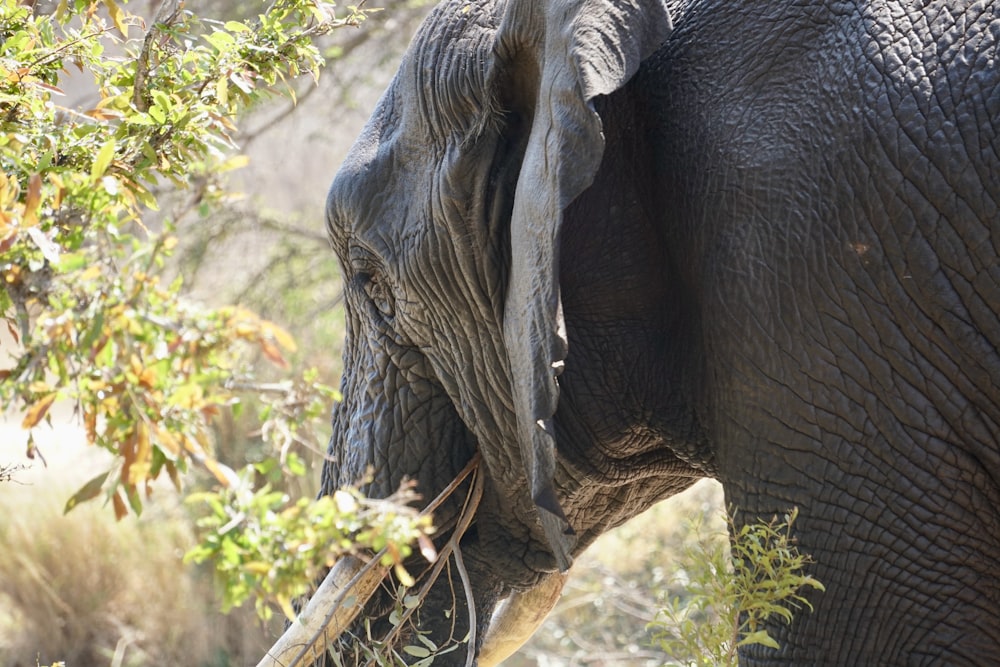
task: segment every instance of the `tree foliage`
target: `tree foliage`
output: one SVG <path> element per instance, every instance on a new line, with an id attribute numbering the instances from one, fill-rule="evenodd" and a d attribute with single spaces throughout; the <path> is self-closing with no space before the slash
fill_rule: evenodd
<path id="1" fill-rule="evenodd" d="M 21 342 L 14 368 L 4 371 L 0 394 L 6 406 L 21 405 L 27 430 L 41 423 L 56 400 L 70 400 L 85 423 L 88 441 L 120 457 L 117 469 L 85 486 L 70 505 L 103 493 L 113 501 L 117 514 L 141 510 L 141 492 L 164 471 L 175 480 L 191 458 L 205 465 L 226 484 L 226 474 L 211 460 L 208 422 L 220 408 L 238 401 L 232 383 L 251 370 L 244 362 L 249 347 L 257 349 L 278 366 L 287 366 L 284 355 L 295 350 L 293 339 L 278 326 L 236 306 L 209 310 L 184 299 L 181 282 L 165 280 L 163 268 L 177 242 L 177 228 L 193 215 L 209 215 L 213 200 L 221 195 L 217 176 L 240 163 L 233 137 L 236 115 L 286 77 L 315 72 L 322 61 L 309 36 L 340 23 L 309 2 L 277 2 L 252 25 L 206 21 L 167 3 L 141 39 L 126 37 L 144 26 L 113 1 L 105 1 L 106 19 L 92 2 L 62 2 L 54 17 L 37 15 L 13 0 L 3 0 L 0 63 L 0 166 L 0 245 L 3 288 L 0 306 L 10 334 Z M 92 85 L 96 99 L 84 109 L 59 106 L 60 85 L 68 68 Z M 175 201 L 171 211 L 159 211 L 161 198 Z"/>
<path id="2" fill-rule="evenodd" d="M 129 12 L 123 0 L 62 0 L 51 15 L 37 14 L 20 1 L 0 0 L 0 315 L 15 346 L 7 351 L 12 364 L 0 372 L 0 400 L 9 412 L 18 410 L 23 428 L 29 431 L 28 457 L 42 457 L 30 432 L 50 420 L 53 405 L 69 405 L 83 424 L 87 442 L 110 453 L 112 464 L 68 498 L 66 510 L 91 499 L 105 499 L 118 518 L 140 513 L 156 479 L 166 475 L 179 490 L 192 462 L 213 474 L 222 489 L 203 497 L 210 509 L 204 523 L 205 542 L 196 557 L 216 556 L 221 571 L 240 570 L 249 582 L 262 555 L 229 558 L 237 536 L 251 533 L 257 508 L 274 524 L 271 549 L 299 549 L 298 571 L 269 572 L 273 581 L 327 563 L 330 555 L 303 543 L 309 526 L 329 520 L 337 503 L 293 503 L 268 487 L 252 488 L 257 469 L 235 472 L 217 461 L 213 452 L 213 419 L 249 398 L 264 409 L 262 431 L 281 455 L 265 465 L 295 468 L 297 459 L 288 453 L 337 394 L 310 369 L 292 371 L 295 341 L 284 329 L 241 306 L 207 307 L 190 299 L 171 265 L 171 255 L 189 229 L 212 216 L 227 196 L 223 176 L 246 163 L 238 150 L 237 117 L 271 95 L 295 96 L 294 78 L 315 77 L 325 61 L 316 39 L 335 28 L 360 23 L 365 15 L 353 8 L 338 17 L 332 3 L 309 0 L 259 2 L 247 21 L 210 19 L 186 10 L 179 0 L 165 0 L 150 21 Z M 286 604 L 288 588 L 264 587 Z M 253 363 L 257 358 L 269 361 L 271 372 Z M 320 541 L 330 537 L 314 530 L 309 535 Z M 2 476 L 13 474 L 15 466 L 2 466 Z M 243 594 L 231 588 L 233 602 Z M 394 551 L 404 558 L 408 546 Z"/>

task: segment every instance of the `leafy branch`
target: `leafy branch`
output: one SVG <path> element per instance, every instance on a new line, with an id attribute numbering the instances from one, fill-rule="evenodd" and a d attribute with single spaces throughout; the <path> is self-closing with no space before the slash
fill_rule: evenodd
<path id="1" fill-rule="evenodd" d="M 246 161 L 236 153 L 236 117 L 275 91 L 274 85 L 304 75 L 315 76 L 324 61 L 312 38 L 336 27 L 356 24 L 365 17 L 356 10 L 337 18 L 332 4 L 307 0 L 277 0 L 249 23 L 203 19 L 168 1 L 139 40 L 127 37 L 144 23 L 113 0 L 60 2 L 53 16 L 36 16 L 15 0 L 0 0 L 0 315 L 18 344 L 12 367 L 0 370 L 0 398 L 8 410 L 21 407 L 23 427 L 29 431 L 50 418 L 52 405 L 68 401 L 84 424 L 88 442 L 114 454 L 114 467 L 91 480 L 67 502 L 67 509 L 92 498 L 105 497 L 119 517 L 140 512 L 153 483 L 164 471 L 177 487 L 189 461 L 199 462 L 226 485 L 235 477 L 212 457 L 211 421 L 220 411 L 241 401 L 237 388 L 254 386 L 253 357 L 259 355 L 284 370 L 296 344 L 283 329 L 241 307 L 205 308 L 185 298 L 181 282 L 164 277 L 178 237 L 194 216 L 207 216 L 225 195 L 219 179 Z M 297 398 L 269 408 L 269 432 L 280 436 L 282 450 L 335 393 L 311 373 L 286 382 Z M 90 81 L 97 102 L 79 109 L 61 106 L 62 84 L 71 66 Z M 196 184 L 195 208 L 176 209 L 177 218 L 159 213 L 161 200 Z M 28 457 L 39 455 L 29 433 Z"/>
<path id="2" fill-rule="evenodd" d="M 682 561 L 688 565 L 682 573 L 689 598 L 668 598 L 649 627 L 654 630 L 653 641 L 682 664 L 710 667 L 737 664 L 739 647 L 759 645 L 777 650 L 780 646 L 765 627 L 776 618 L 791 624 L 796 611 L 813 608 L 803 589 L 825 590 L 821 582 L 802 570 L 813 561 L 810 557 L 799 552 L 792 536 L 792 528 L 798 513 L 794 508 L 782 518 L 774 517 L 769 521 L 745 524 L 737 529 L 732 518 L 728 518 L 732 535 L 731 545 L 724 534 L 702 535 L 695 546 L 687 548 Z"/>

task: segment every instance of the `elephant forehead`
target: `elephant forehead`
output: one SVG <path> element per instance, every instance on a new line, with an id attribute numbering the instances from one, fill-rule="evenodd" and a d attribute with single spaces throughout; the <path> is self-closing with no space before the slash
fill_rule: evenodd
<path id="1" fill-rule="evenodd" d="M 426 193 L 434 172 L 433 155 L 400 137 L 404 133 L 399 116 L 394 110 L 398 87 L 394 84 L 386 92 L 342 164 L 329 190 L 327 200 L 327 230 L 335 249 L 344 258 L 350 246 L 358 242 L 376 246 L 386 234 L 398 236 L 400 229 L 421 205 L 420 193 Z"/>
<path id="2" fill-rule="evenodd" d="M 414 39 L 398 75 L 401 95 L 397 100 L 408 134 L 440 144 L 455 140 L 462 141 L 480 131 L 493 118 L 496 108 L 490 78 L 495 59 L 495 38 L 499 9 L 505 3 L 474 3 L 458 0 L 440 5 L 427 19 Z"/>
<path id="3" fill-rule="evenodd" d="M 396 76 L 338 172 L 327 198 L 327 227 L 336 249 L 344 256 L 355 241 L 372 246 L 379 254 L 390 253 L 405 239 L 427 231 L 427 221 L 447 218 L 440 209 L 440 183 L 448 164 L 462 148 L 490 122 L 496 110 L 489 82 L 494 60 L 495 25 L 499 3 L 469 3 L 460 0 L 439 5 L 421 27 Z"/>

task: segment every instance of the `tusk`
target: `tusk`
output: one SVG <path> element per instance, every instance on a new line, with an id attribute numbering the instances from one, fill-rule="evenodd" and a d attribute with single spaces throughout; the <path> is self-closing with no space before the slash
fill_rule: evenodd
<path id="1" fill-rule="evenodd" d="M 526 591 L 514 593 L 499 606 L 492 619 L 478 657 L 478 667 L 494 667 L 510 656 L 526 642 L 542 623 L 558 600 L 567 579 L 567 574 L 557 572 L 547 576 L 535 587 Z"/>
<path id="2" fill-rule="evenodd" d="M 337 638 L 352 622 L 386 576 L 388 569 L 378 564 L 378 557 L 366 563 L 353 556 L 344 556 L 334 565 L 307 604 L 305 609 L 278 640 L 256 667 L 306 667 L 321 659 L 329 644 Z"/>

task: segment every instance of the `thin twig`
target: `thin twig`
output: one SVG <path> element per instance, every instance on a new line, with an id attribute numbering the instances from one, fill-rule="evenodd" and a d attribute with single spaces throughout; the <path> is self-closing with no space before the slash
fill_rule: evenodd
<path id="1" fill-rule="evenodd" d="M 168 27 L 175 21 L 181 10 L 181 4 L 179 0 L 165 0 L 160 6 L 153 19 L 151 26 L 144 39 L 142 49 L 136 61 L 136 69 L 133 87 L 133 104 L 141 112 L 148 111 L 148 103 L 146 95 L 146 77 L 150 68 L 150 59 L 154 42 L 162 31 L 164 26 Z"/>
<path id="2" fill-rule="evenodd" d="M 484 485 L 483 476 L 478 470 L 482 455 L 478 451 L 469 463 L 449 485 L 422 513 L 427 513 L 442 503 L 464 480 L 467 476 L 475 472 L 470 490 L 451 536 L 439 553 L 437 558 L 418 594 L 418 599 L 423 600 L 439 577 L 448 560 L 452 555 L 456 555 L 456 561 L 466 594 L 470 622 L 469 645 L 475 647 L 476 631 L 476 614 L 470 584 L 459 549 L 459 542 L 471 524 L 482 498 Z M 384 638 L 385 643 L 389 643 L 397 638 L 406 622 L 417 611 L 418 605 L 406 609 L 395 626 Z"/>

